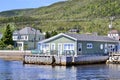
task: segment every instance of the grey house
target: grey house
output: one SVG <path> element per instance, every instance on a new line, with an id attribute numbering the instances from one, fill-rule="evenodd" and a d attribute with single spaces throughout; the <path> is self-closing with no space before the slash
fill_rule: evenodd
<path id="1" fill-rule="evenodd" d="M 38 42 L 38 49 L 42 51 L 44 52 L 42 53 L 46 53 L 47 51 L 51 52 L 52 51 L 56 51 L 56 54 L 61 55 L 68 53 L 73 54 L 74 52 L 74 55 L 106 55 L 110 52 L 117 51 L 117 47 L 118 43 L 117 41 L 106 36 L 91 35 L 85 34 L 81 34 L 67 33 L 63 34 L 65 33 L 61 33 L 57 35 L 48 39 Z"/>
<path id="2" fill-rule="evenodd" d="M 28 50 L 33 49 L 37 48 L 36 47 L 37 42 L 42 40 L 46 38 L 45 37 L 40 31 L 30 27 L 26 27 L 20 30 L 16 31 L 13 32 L 13 40 L 15 43 L 15 47 L 18 47 L 20 49 L 18 50 L 23 50 L 28 49 L 26 50 L 30 49 Z"/>

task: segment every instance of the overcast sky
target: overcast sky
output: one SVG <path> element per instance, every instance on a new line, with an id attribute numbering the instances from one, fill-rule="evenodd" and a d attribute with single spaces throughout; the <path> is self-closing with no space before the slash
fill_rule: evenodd
<path id="1" fill-rule="evenodd" d="M 0 12 L 3 11 L 15 9 L 19 9 L 32 8 L 36 8 L 44 6 L 47 6 L 52 4 L 56 2 L 62 1 L 66 1 L 64 0 L 0 0 Z"/>

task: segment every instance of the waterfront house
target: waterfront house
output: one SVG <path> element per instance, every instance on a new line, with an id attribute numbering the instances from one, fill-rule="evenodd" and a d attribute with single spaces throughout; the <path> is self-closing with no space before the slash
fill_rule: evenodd
<path id="1" fill-rule="evenodd" d="M 13 40 L 15 43 L 15 47 L 19 48 L 19 50 L 23 50 L 27 49 L 28 50 L 35 49 L 36 47 L 37 42 L 42 40 L 46 38 L 45 37 L 40 31 L 35 29 L 31 27 L 26 27 L 20 30 L 17 30 L 13 32 Z"/>
<path id="2" fill-rule="evenodd" d="M 62 55 L 68 54 L 77 55 L 75 56 L 80 55 L 108 55 L 109 52 L 112 52 L 117 51 L 118 41 L 117 41 L 114 39 L 110 38 L 106 36 L 102 36 L 86 34 L 65 33 L 61 33 L 48 39 L 46 39 L 42 41 L 38 42 L 38 49 L 42 51 L 43 51 L 43 53 L 54 51 L 55 51 L 57 52 L 53 54 Z M 50 54 L 52 54 L 51 52 Z"/>
<path id="3" fill-rule="evenodd" d="M 117 30 L 111 30 L 110 32 L 109 30 L 108 37 L 112 38 L 116 40 L 119 40 L 120 42 L 120 32 Z"/>
<path id="4" fill-rule="evenodd" d="M 74 29 L 70 29 L 69 32 L 75 33 L 79 33 L 79 29 L 73 28 Z"/>
<path id="5" fill-rule="evenodd" d="M 120 31 L 116 30 L 110 30 L 108 34 L 108 38 L 109 36 L 111 38 L 119 41 L 118 50 L 119 53 L 120 51 Z"/>

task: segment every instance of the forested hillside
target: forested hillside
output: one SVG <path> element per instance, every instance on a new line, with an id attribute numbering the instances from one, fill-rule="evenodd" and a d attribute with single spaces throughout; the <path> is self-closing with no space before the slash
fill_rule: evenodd
<path id="1" fill-rule="evenodd" d="M 118 0 L 69 0 L 67 1 L 59 2 L 51 5 L 49 6 L 39 8 L 31 9 L 27 9 L 15 10 L 0 12 L 0 27 L 3 27 L 5 24 L 10 23 L 14 26 L 15 26 L 16 29 L 21 28 L 26 26 L 30 26 L 42 29 L 42 31 L 50 31 L 55 30 L 59 32 L 65 32 L 72 28 L 78 28 L 80 29 L 80 33 L 88 33 L 97 32 L 102 35 L 107 33 L 109 30 L 108 26 L 110 22 L 110 17 L 112 16 L 116 17 L 115 18 L 113 22 L 113 28 L 120 30 L 120 7 L 119 9 L 120 1 Z"/>

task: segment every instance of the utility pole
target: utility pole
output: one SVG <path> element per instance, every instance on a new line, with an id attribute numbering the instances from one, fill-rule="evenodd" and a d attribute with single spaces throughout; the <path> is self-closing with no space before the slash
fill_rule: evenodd
<path id="1" fill-rule="evenodd" d="M 36 39 L 37 29 L 35 29 L 34 41 L 34 50 L 36 46 Z"/>
<path id="2" fill-rule="evenodd" d="M 112 21 L 113 21 L 115 17 L 110 17 L 110 24 L 109 25 L 110 33 L 111 35 L 111 31 L 113 26 L 112 25 Z"/>

